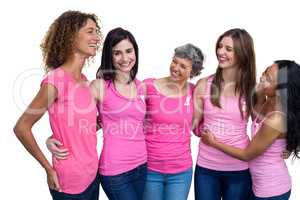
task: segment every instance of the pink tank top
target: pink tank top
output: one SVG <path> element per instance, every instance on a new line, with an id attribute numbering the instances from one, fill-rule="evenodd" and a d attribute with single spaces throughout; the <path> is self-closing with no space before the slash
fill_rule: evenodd
<path id="1" fill-rule="evenodd" d="M 117 175 L 131 170 L 142 164 L 146 163 L 147 157 L 145 138 L 143 127 L 143 125 L 146 109 L 143 91 L 139 80 L 135 80 L 135 83 L 138 90 L 138 94 L 136 98 L 128 98 L 120 94 L 116 89 L 112 81 L 105 81 L 105 93 L 103 101 L 97 105 L 101 120 L 104 138 L 102 151 L 100 157 L 99 171 L 101 175 L 110 176 Z"/>
<path id="2" fill-rule="evenodd" d="M 77 194 L 82 192 L 90 185 L 97 175 L 98 167 L 97 139 L 96 130 L 96 113 L 97 115 L 96 103 L 89 87 L 89 83 L 84 75 L 82 74 L 82 79 L 87 81 L 80 83 L 76 82 L 71 74 L 59 67 L 49 72 L 40 85 L 51 84 L 57 89 L 57 97 L 53 104 L 48 109 L 50 123 L 54 138 L 62 142 L 63 146 L 68 149 L 70 154 L 68 156 L 66 160 L 59 160 L 54 157 L 52 159 L 53 167 L 57 173 L 62 192 L 70 194 Z"/>
<path id="3" fill-rule="evenodd" d="M 188 95 L 180 97 L 168 97 L 163 95 L 155 88 L 154 79 L 146 79 L 145 82 L 147 90 L 146 105 L 147 103 L 147 114 L 145 127 L 146 131 L 146 139 L 148 158 L 148 169 L 162 173 L 168 173 L 172 174 L 181 172 L 186 170 L 192 166 L 192 161 L 190 145 L 191 129 L 193 113 L 193 109 L 192 94 L 194 86 L 190 84 Z"/>
<path id="4" fill-rule="evenodd" d="M 211 104 L 210 97 L 210 90 L 213 78 L 213 76 L 208 78 L 206 86 L 205 96 L 203 100 L 203 111 L 204 109 L 203 118 L 203 122 L 202 126 L 206 129 L 208 129 L 213 132 L 217 140 L 223 143 L 236 147 L 244 149 L 249 143 L 249 139 L 246 133 L 248 118 L 242 118 L 239 107 L 239 97 L 228 97 L 220 96 L 220 103 L 222 108 L 217 107 Z M 197 165 L 206 168 L 219 171 L 238 171 L 248 169 L 248 163 L 232 157 L 226 154 L 221 151 L 216 149 L 201 142 L 200 139 L 198 157 L 197 161 Z M 242 98 L 243 104 L 243 111 L 245 106 L 245 102 Z"/>
<path id="5" fill-rule="evenodd" d="M 263 197 L 268 197 L 277 196 L 283 194 L 287 192 L 291 189 L 291 181 L 287 167 L 282 157 L 281 156 L 286 147 L 286 139 L 277 139 L 264 153 L 249 162 L 249 166 L 253 183 L 252 187 L 254 192 L 255 196 L 265 198 Z M 263 124 L 263 121 L 259 122 L 255 119 L 252 124 L 252 139 Z"/>

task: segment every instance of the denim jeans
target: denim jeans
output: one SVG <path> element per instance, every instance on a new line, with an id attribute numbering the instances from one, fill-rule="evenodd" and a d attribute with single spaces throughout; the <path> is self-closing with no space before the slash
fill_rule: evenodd
<path id="1" fill-rule="evenodd" d="M 191 184 L 193 170 L 191 168 L 183 172 L 174 174 L 167 174 L 156 172 L 149 170 L 148 170 L 146 183 L 145 188 L 144 196 L 143 200 L 185 200 L 187 199 Z"/>
<path id="2" fill-rule="evenodd" d="M 251 196 L 252 186 L 251 177 L 248 169 L 240 171 L 217 171 L 204 168 L 200 167 L 196 165 L 194 180 L 194 184 L 195 198 L 197 200 L 222 200 L 239 200 L 248 200 Z"/>
<path id="3" fill-rule="evenodd" d="M 51 197 L 52 195 L 53 200 L 98 200 L 99 198 L 100 177 L 99 173 L 98 172 L 97 175 L 93 182 L 90 184 L 86 190 L 79 194 L 69 194 L 50 189 Z"/>
<path id="4" fill-rule="evenodd" d="M 257 197 L 256 196 L 251 200 L 288 200 L 291 194 L 291 190 L 281 195 L 270 197 L 263 197 L 265 198 Z"/>
<path id="5" fill-rule="evenodd" d="M 100 175 L 100 181 L 103 189 L 109 199 L 110 200 L 141 200 L 143 195 L 146 177 L 147 171 L 147 165 L 143 164 L 127 172 L 118 175 L 112 176 L 106 176 Z"/>

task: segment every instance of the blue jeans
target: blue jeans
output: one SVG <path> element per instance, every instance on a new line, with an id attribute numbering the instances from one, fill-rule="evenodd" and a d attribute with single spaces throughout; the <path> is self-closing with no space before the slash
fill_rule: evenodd
<path id="1" fill-rule="evenodd" d="M 100 175 L 100 180 L 102 187 L 106 194 L 109 199 L 110 200 L 141 200 L 143 195 L 146 177 L 147 171 L 147 165 L 143 164 L 127 172 L 118 175 L 112 176 L 106 176 Z"/>
<path id="2" fill-rule="evenodd" d="M 222 200 L 239 200 L 248 200 L 251 196 L 252 186 L 251 177 L 248 169 L 240 171 L 217 171 L 204 168 L 200 167 L 196 165 L 195 174 L 194 180 L 195 200 Z"/>
<path id="3" fill-rule="evenodd" d="M 50 189 L 51 197 L 52 195 L 53 200 L 98 200 L 99 198 L 100 177 L 99 173 L 98 172 L 97 175 L 93 182 L 90 184 L 86 190 L 79 194 L 69 194 Z"/>
<path id="4" fill-rule="evenodd" d="M 281 195 L 270 197 L 263 198 L 259 197 L 256 197 L 256 196 L 251 200 L 288 200 L 290 196 L 291 192 L 291 190 Z"/>
<path id="5" fill-rule="evenodd" d="M 174 174 L 165 174 L 148 170 L 147 178 L 145 188 L 144 196 L 143 200 L 185 200 L 187 199 L 191 184 L 193 170 L 191 168 L 183 172 Z"/>

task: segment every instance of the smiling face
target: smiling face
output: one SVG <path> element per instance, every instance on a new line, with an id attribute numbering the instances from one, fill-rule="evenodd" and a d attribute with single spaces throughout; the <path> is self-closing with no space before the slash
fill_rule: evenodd
<path id="1" fill-rule="evenodd" d="M 177 81 L 187 81 L 189 78 L 191 74 L 192 68 L 192 61 L 188 59 L 178 57 L 174 56 L 171 63 L 170 68 L 170 76 L 172 80 Z"/>
<path id="2" fill-rule="evenodd" d="M 219 62 L 219 67 L 224 69 L 226 68 L 237 67 L 236 56 L 235 57 L 234 44 L 232 38 L 228 36 L 226 36 L 222 38 L 218 45 L 217 50 L 217 58 Z"/>
<path id="3" fill-rule="evenodd" d="M 256 89 L 257 91 L 265 95 L 266 96 L 270 96 L 268 97 L 275 96 L 276 94 L 277 81 L 278 71 L 278 65 L 276 64 L 272 64 L 274 65 L 269 66 L 263 73 L 260 78 L 260 81 Z"/>
<path id="4" fill-rule="evenodd" d="M 131 70 L 134 66 L 136 62 L 136 56 L 134 48 L 132 44 L 128 39 L 123 39 L 125 40 L 122 40 L 118 43 L 112 48 L 112 63 L 116 70 L 126 73 L 130 73 Z"/>
<path id="5" fill-rule="evenodd" d="M 86 22 L 85 26 L 84 26 L 81 28 L 80 29 L 76 35 L 74 45 L 74 52 L 79 54 L 85 57 L 86 58 L 93 56 L 95 56 L 100 42 L 100 36 L 99 36 L 96 24 L 93 20 L 89 19 Z"/>

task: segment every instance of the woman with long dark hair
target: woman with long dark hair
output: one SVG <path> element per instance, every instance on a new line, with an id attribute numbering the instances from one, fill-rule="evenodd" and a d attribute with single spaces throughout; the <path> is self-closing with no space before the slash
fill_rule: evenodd
<path id="1" fill-rule="evenodd" d="M 256 75 L 255 56 L 252 38 L 247 31 L 240 29 L 231 29 L 222 34 L 217 41 L 215 50 L 219 64 L 216 73 L 213 75 L 199 80 L 194 93 L 195 103 L 194 125 L 197 126 L 200 121 L 202 126 L 200 127 L 214 131 L 218 139 L 226 144 L 230 144 L 236 147 L 244 148 L 248 145 L 249 141 L 246 130 L 248 118 L 251 114 L 251 92 L 255 86 Z M 215 148 L 209 146 L 200 141 L 198 157 L 195 172 L 195 196 L 196 200 L 233 200 L 245 200 L 250 193 L 251 189 L 251 180 L 249 170 L 248 163 L 232 157 Z M 196 127 L 195 133 L 199 132 Z"/>
<path id="2" fill-rule="evenodd" d="M 300 144 L 300 104 L 299 100 L 300 96 L 300 66 L 293 61 L 285 60 L 279 60 L 265 70 L 256 89 L 257 96 L 265 100 L 261 103 L 255 105 L 256 116 L 252 125 L 252 139 L 250 144 L 244 149 L 234 147 L 223 143 L 214 137 L 213 131 L 207 130 L 203 136 L 204 142 L 240 160 L 248 161 L 253 182 L 253 191 L 255 196 L 255 200 L 288 200 L 291 192 L 291 180 L 285 163 L 281 155 L 285 149 L 292 153 L 294 157 L 299 158 Z"/>

